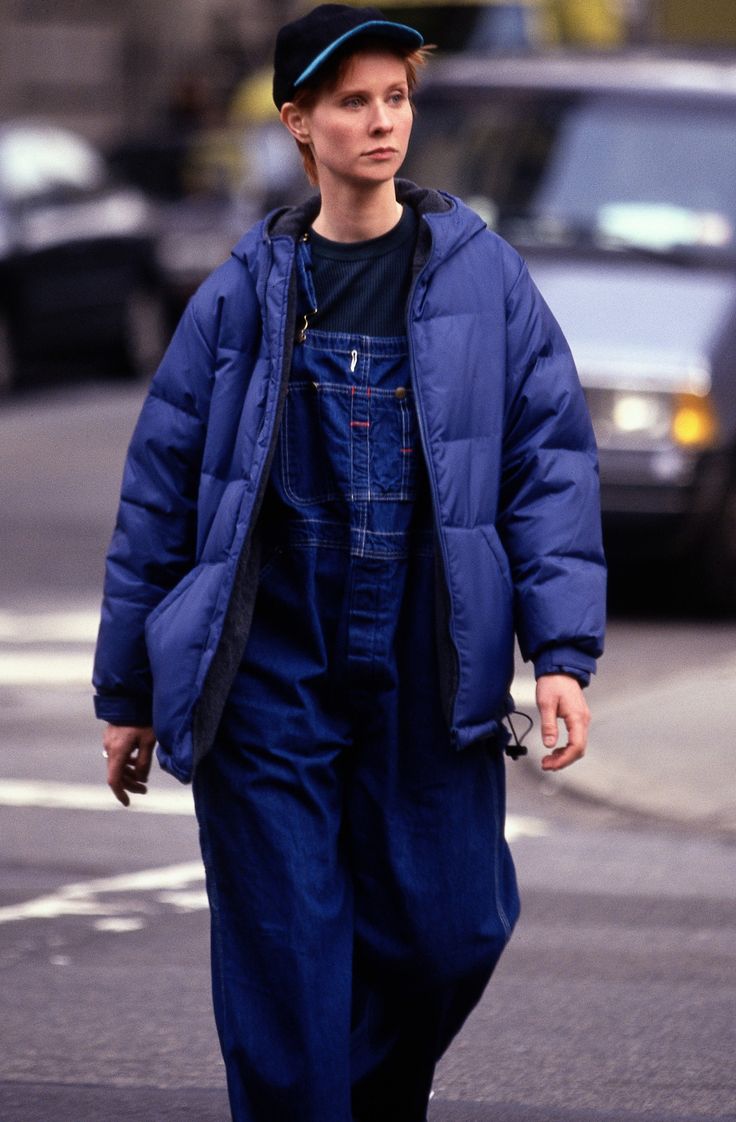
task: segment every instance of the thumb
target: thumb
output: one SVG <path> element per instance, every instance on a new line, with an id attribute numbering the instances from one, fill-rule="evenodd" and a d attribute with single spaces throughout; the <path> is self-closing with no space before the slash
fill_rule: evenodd
<path id="1" fill-rule="evenodd" d="M 541 734 L 544 745 L 548 748 L 554 748 L 558 741 L 557 706 L 557 697 L 547 695 L 543 690 L 538 688 L 537 695 L 537 701 L 541 722 Z"/>

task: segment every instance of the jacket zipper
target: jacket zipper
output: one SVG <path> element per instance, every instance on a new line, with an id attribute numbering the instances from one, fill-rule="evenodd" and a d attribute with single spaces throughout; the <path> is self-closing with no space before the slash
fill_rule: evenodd
<path id="1" fill-rule="evenodd" d="M 264 457 L 256 495 L 254 500 L 248 535 L 242 549 L 249 548 L 267 486 L 271 465 L 279 435 L 280 425 L 287 393 L 294 345 L 296 318 L 296 306 L 297 300 L 294 273 L 296 261 L 294 257 L 289 274 L 285 321 L 286 329 L 282 342 L 283 348 L 278 395 L 274 411 L 273 425 L 269 441 L 269 445 Z M 269 275 L 273 264 L 273 246 L 269 237 L 269 247 L 270 259 L 268 269 Z"/>
<path id="2" fill-rule="evenodd" d="M 451 692 L 448 698 L 448 719 L 451 729 L 454 722 L 454 712 L 459 680 L 459 659 L 451 628 L 451 615 L 452 607 L 447 578 L 449 567 L 445 540 L 443 535 L 437 486 L 434 467 L 430 453 L 423 399 L 416 367 L 412 329 L 412 314 L 414 307 L 414 302 L 419 283 L 429 264 L 431 253 L 413 280 L 407 305 L 407 334 L 411 380 L 414 392 L 419 433 L 430 487 L 436 532 L 436 537 L 440 547 L 441 559 L 441 573 L 446 614 L 447 641 L 451 652 L 453 670 Z"/>
<path id="3" fill-rule="evenodd" d="M 277 444 L 281 419 L 288 387 L 296 323 L 296 307 L 295 264 L 292 260 L 288 283 L 286 315 L 286 329 L 282 341 L 283 349 L 278 396 L 274 409 L 273 425 L 268 448 L 264 456 L 247 532 L 235 565 L 235 575 L 231 587 L 222 630 L 192 715 L 193 768 L 211 747 L 232 680 L 228 684 L 221 701 L 216 721 L 212 720 L 209 709 L 205 704 L 209 691 L 221 684 L 215 671 L 221 666 L 218 658 L 228 645 L 225 641 L 229 617 L 239 581 L 246 575 L 251 557 L 258 518 L 268 483 L 271 465 Z M 251 600 L 240 604 L 240 610 L 251 616 L 255 596 Z M 269 274 L 272 266 L 273 248 L 269 238 Z M 228 667 L 233 677 L 243 653 L 241 649 L 235 667 Z"/>

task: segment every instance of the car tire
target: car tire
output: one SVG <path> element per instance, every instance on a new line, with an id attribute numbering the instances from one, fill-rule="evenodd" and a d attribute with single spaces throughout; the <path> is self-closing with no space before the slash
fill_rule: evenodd
<path id="1" fill-rule="evenodd" d="M 129 296 L 125 311 L 125 338 L 124 343 L 128 370 L 134 378 L 147 379 L 155 372 L 168 342 L 169 334 L 166 307 L 162 296 L 153 289 L 137 288 Z"/>
<path id="2" fill-rule="evenodd" d="M 10 393 L 16 384 L 18 376 L 17 358 L 14 345 L 12 331 L 8 317 L 0 311 L 0 398 Z"/>
<path id="3" fill-rule="evenodd" d="M 729 483 L 718 516 L 706 540 L 699 567 L 701 572 L 704 606 L 710 611 L 729 616 L 736 616 L 736 478 Z"/>

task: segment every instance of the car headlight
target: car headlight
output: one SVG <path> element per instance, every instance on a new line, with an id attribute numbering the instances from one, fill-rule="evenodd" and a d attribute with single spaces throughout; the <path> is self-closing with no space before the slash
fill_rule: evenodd
<path id="1" fill-rule="evenodd" d="M 611 410 L 611 427 L 613 432 L 625 436 L 637 434 L 645 435 L 648 439 L 659 440 L 667 435 L 670 425 L 670 412 L 669 403 L 665 395 L 634 393 L 614 393 L 612 397 Z"/>
<path id="2" fill-rule="evenodd" d="M 598 444 L 602 448 L 638 449 L 661 449 L 668 446 L 693 449 L 713 444 L 717 436 L 718 426 L 710 397 L 687 393 L 626 390 L 618 391 L 591 387 L 586 393 Z"/>

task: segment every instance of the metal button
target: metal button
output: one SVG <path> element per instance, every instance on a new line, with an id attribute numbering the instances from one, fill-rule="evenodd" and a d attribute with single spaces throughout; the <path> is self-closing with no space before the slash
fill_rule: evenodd
<path id="1" fill-rule="evenodd" d="M 395 397 L 400 400 L 404 399 L 407 395 L 407 390 L 405 386 L 395 388 Z"/>

